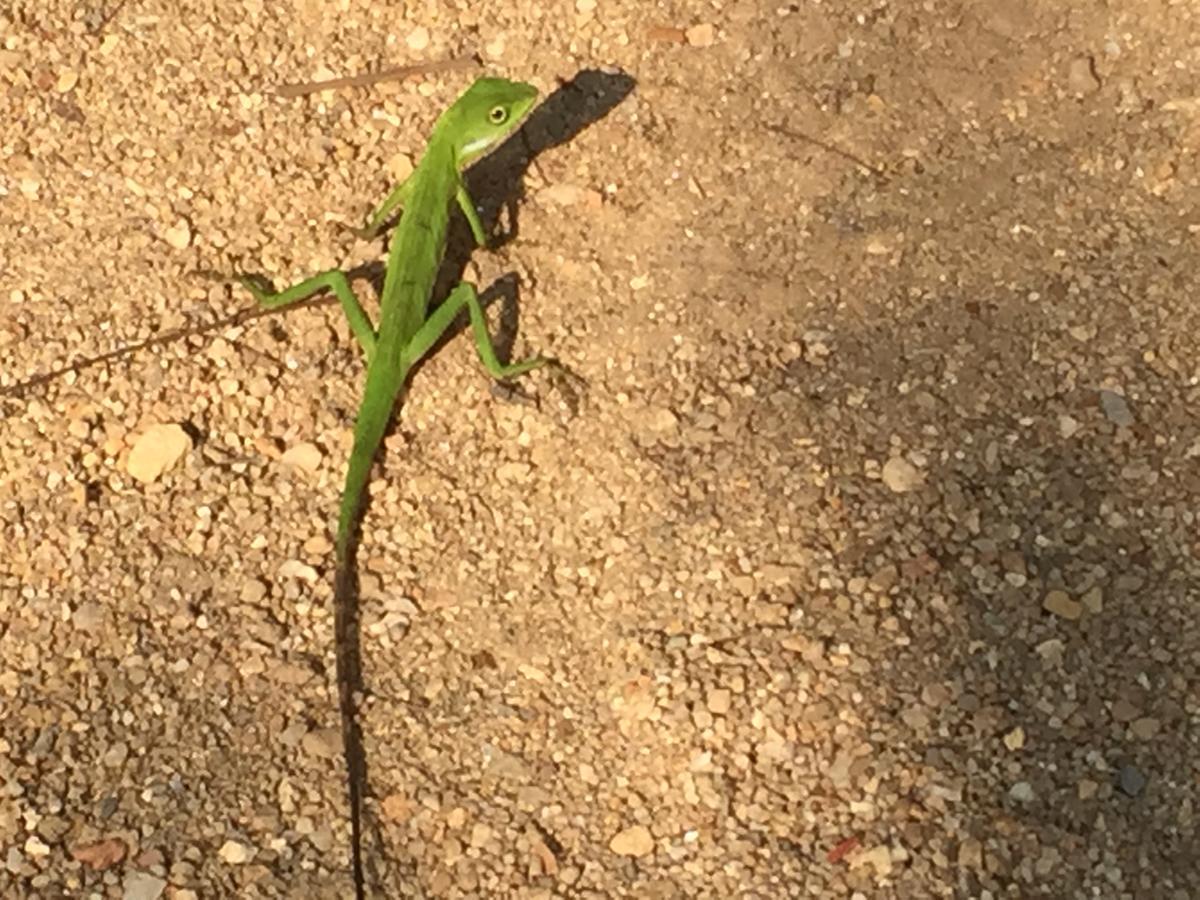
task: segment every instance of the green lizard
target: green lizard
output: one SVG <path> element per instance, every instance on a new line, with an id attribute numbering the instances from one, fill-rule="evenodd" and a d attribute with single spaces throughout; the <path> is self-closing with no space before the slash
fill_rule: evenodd
<path id="1" fill-rule="evenodd" d="M 464 306 L 468 310 L 477 349 L 486 370 L 497 380 L 515 376 L 548 362 L 541 357 L 505 366 L 497 358 L 474 285 L 462 281 L 431 313 L 428 308 L 437 272 L 444 254 L 451 202 L 456 202 L 466 217 L 477 245 L 486 245 L 486 235 L 461 173 L 466 167 L 500 145 L 516 129 L 532 107 L 538 93 L 532 85 L 496 78 L 480 78 L 437 119 L 424 155 L 410 176 L 389 194 L 360 235 L 371 238 L 399 205 L 404 211 L 391 239 L 380 303 L 380 320 L 377 332 L 352 291 L 346 274 L 338 269 L 324 272 L 277 293 L 266 290 L 250 276 L 238 277 L 263 307 L 278 308 L 330 288 L 338 298 L 367 360 L 366 382 L 358 414 L 338 517 L 334 601 L 337 680 L 349 789 L 353 872 L 357 899 L 366 896 L 361 840 L 365 763 L 353 697 L 359 679 L 355 629 L 355 558 L 362 507 L 371 467 L 389 422 L 395 401 L 411 369 L 445 332 Z"/>

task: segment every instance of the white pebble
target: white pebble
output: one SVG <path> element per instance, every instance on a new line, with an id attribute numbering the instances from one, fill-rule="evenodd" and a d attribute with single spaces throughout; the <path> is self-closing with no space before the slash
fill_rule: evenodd
<path id="1" fill-rule="evenodd" d="M 191 439 L 185 430 L 177 424 L 158 424 L 148 427 L 138 438 L 131 449 L 127 462 L 127 471 L 134 478 L 143 483 L 151 483 L 176 464 L 192 447 Z"/>
<path id="2" fill-rule="evenodd" d="M 406 39 L 406 43 L 409 48 L 414 51 L 421 51 L 426 49 L 430 43 L 430 33 L 428 29 L 423 26 L 418 26 L 411 31 Z"/>

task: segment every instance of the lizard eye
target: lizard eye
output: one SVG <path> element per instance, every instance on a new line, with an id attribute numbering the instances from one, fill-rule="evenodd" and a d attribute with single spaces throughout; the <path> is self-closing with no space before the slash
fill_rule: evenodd
<path id="1" fill-rule="evenodd" d="M 508 119 L 508 110 L 503 106 L 495 106 L 489 111 L 488 116 L 490 122 L 495 125 L 503 124 Z"/>

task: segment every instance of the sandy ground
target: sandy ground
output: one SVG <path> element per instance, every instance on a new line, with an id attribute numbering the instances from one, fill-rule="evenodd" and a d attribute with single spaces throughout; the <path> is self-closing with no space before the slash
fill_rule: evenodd
<path id="1" fill-rule="evenodd" d="M 535 372 L 515 395 L 493 389 L 461 331 L 416 373 L 376 473 L 360 559 L 374 897 L 1190 898 L 1200 896 L 1198 853 L 1200 321 L 1195 305 L 1200 237 L 1200 10 L 1194 2 L 821 2 L 388 4 L 377 0 L 18 2 L 0 20 L 0 897 L 346 898 L 348 833 L 333 681 L 330 537 L 363 367 L 335 302 L 253 319 L 248 296 L 205 274 L 256 270 L 281 284 L 335 264 L 355 268 L 367 298 L 386 246 L 348 235 L 411 163 L 433 118 L 471 79 L 465 71 L 287 99 L 274 86 L 479 51 L 492 71 L 534 81 L 549 99 L 519 138 L 471 177 L 499 237 L 465 271 L 495 296 L 492 325 L 515 355 L 552 352 L 587 382 L 575 390 Z M 445 280 L 460 277 L 467 246 L 459 223 Z"/>

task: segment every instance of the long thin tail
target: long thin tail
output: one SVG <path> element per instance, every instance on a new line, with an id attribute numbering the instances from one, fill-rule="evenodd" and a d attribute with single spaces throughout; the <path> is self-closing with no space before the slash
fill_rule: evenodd
<path id="1" fill-rule="evenodd" d="M 366 900 L 366 882 L 363 853 L 363 800 L 367 782 L 366 756 L 355 708 L 355 694 L 363 688 L 361 657 L 356 556 L 361 519 L 371 467 L 389 422 L 396 396 L 403 381 L 403 374 L 383 360 L 375 360 L 375 365 L 369 367 L 362 402 L 359 410 L 340 508 L 336 548 L 336 572 L 334 590 L 335 657 L 345 763 L 347 768 L 351 832 L 351 855 L 356 900 Z"/>
<path id="2" fill-rule="evenodd" d="M 358 637 L 357 580 L 352 545 L 349 554 L 345 559 L 339 558 L 335 586 L 336 675 L 338 686 L 344 757 L 347 773 L 351 836 L 351 857 L 356 900 L 365 900 L 365 876 L 363 856 L 362 810 L 366 781 L 366 761 L 361 732 L 356 716 L 354 694 L 362 689 L 361 658 Z"/>

